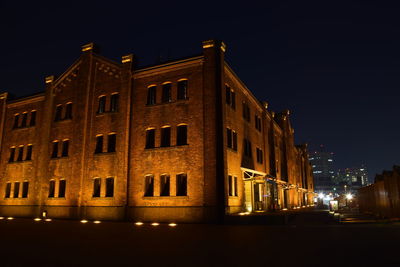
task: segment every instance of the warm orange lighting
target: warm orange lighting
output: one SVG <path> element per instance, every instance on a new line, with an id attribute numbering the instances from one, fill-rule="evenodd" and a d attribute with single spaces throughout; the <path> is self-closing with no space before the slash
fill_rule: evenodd
<path id="1" fill-rule="evenodd" d="M 89 222 L 85 219 L 84 219 L 79 222 L 83 223 L 85 223 Z"/>
<path id="2" fill-rule="evenodd" d="M 284 211 L 285 211 L 289 210 L 286 208 L 281 209 Z"/>
<path id="3" fill-rule="evenodd" d="M 160 224 L 156 222 L 155 222 L 150 224 L 153 226 L 158 226 Z"/>
<path id="4" fill-rule="evenodd" d="M 41 221 L 41 218 L 35 218 L 34 221 Z"/>
<path id="5" fill-rule="evenodd" d="M 92 223 L 99 224 L 102 222 L 97 220 Z"/>
<path id="6" fill-rule="evenodd" d="M 178 225 L 175 223 L 170 223 L 168 224 L 170 227 L 174 227 Z"/>
<path id="7" fill-rule="evenodd" d="M 3 220 L 4 218 L 5 217 L 0 217 L 0 220 Z"/>
<path id="8" fill-rule="evenodd" d="M 143 222 L 136 222 L 135 225 L 141 226 L 142 224 L 143 226 Z"/>
<path id="9" fill-rule="evenodd" d="M 7 217 L 7 220 L 13 220 L 15 218 L 11 217 Z"/>
<path id="10" fill-rule="evenodd" d="M 47 222 L 49 222 L 53 220 L 49 218 L 48 218 L 44 220 Z"/>

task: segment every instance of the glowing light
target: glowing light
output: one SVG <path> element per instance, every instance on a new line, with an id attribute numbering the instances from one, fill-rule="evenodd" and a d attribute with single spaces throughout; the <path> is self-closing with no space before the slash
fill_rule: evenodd
<path id="1" fill-rule="evenodd" d="M 83 223 L 85 223 L 89 222 L 85 219 L 84 219 L 79 222 Z"/>
<path id="2" fill-rule="evenodd" d="M 47 222 L 49 222 L 53 220 L 49 218 L 48 218 L 44 220 Z"/>
<path id="3" fill-rule="evenodd" d="M 350 193 L 346 195 L 346 199 L 351 200 L 353 197 L 354 196 Z"/>
<path id="4" fill-rule="evenodd" d="M 7 220 L 13 220 L 15 218 L 11 217 L 7 217 Z"/>
<path id="5" fill-rule="evenodd" d="M 141 226 L 142 224 L 143 226 L 143 222 L 136 222 L 135 225 Z"/>
<path id="6" fill-rule="evenodd" d="M 150 224 L 153 226 L 158 226 L 160 224 L 156 222 L 155 222 Z"/>
<path id="7" fill-rule="evenodd" d="M 170 227 L 174 227 L 178 225 L 175 223 L 170 223 L 168 224 Z"/>
<path id="8" fill-rule="evenodd" d="M 289 210 L 286 208 L 281 209 L 284 211 L 285 211 Z"/>
<path id="9" fill-rule="evenodd" d="M 41 218 L 35 218 L 34 221 L 41 221 Z"/>
<path id="10" fill-rule="evenodd" d="M 0 217 L 0 220 L 3 220 L 4 218 L 5 217 Z"/>
<path id="11" fill-rule="evenodd" d="M 324 199 L 324 194 L 323 193 L 319 193 L 318 196 L 318 197 L 322 199 L 323 197 Z"/>
<path id="12" fill-rule="evenodd" d="M 102 222 L 97 220 L 92 223 L 99 224 Z"/>

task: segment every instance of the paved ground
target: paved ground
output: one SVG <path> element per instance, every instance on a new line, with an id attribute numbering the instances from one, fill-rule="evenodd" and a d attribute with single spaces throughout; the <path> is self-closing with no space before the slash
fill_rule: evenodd
<path id="1" fill-rule="evenodd" d="M 400 245 L 400 224 L 393 223 L 389 224 L 326 224 L 323 219 L 317 225 L 318 215 L 313 214 L 313 223 L 307 223 L 307 219 L 299 217 L 288 225 L 202 225 L 190 224 L 171 227 L 162 224 L 158 226 L 145 225 L 137 226 L 132 223 L 103 222 L 99 224 L 89 222 L 85 224 L 75 221 L 66 221 L 36 222 L 30 219 L 0 220 L 0 237 L 1 243 L 0 266 L 161 266 L 353 266 L 400 266 L 400 258 L 398 254 Z"/>

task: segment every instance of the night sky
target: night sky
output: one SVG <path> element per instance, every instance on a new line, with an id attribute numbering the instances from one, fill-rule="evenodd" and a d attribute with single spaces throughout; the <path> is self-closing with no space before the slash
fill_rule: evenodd
<path id="1" fill-rule="evenodd" d="M 278 111 L 290 109 L 297 143 L 307 142 L 314 150 L 322 143 L 328 151 L 335 152 L 336 168 L 350 167 L 365 163 L 369 170 L 371 179 L 378 172 L 400 163 L 400 125 L 399 121 L 400 55 L 400 9 L 381 1 L 320 1 L 313 3 L 305 1 L 281 1 L 274 5 L 267 5 L 264 1 L 212 2 L 202 1 L 160 1 L 123 2 L 115 1 L 85 3 L 64 2 L 42 3 L 38 2 L 0 1 L 1 62 L 0 91 L 7 91 L 17 96 L 43 91 L 45 76 L 61 74 L 80 56 L 80 46 L 93 41 L 100 46 L 102 55 L 118 61 L 123 54 L 134 53 L 140 66 L 154 64 L 160 58 L 166 60 L 202 53 L 201 41 L 214 38 L 223 40 L 227 45 L 227 60 L 241 79 L 258 98 L 269 102 L 271 110 Z"/>

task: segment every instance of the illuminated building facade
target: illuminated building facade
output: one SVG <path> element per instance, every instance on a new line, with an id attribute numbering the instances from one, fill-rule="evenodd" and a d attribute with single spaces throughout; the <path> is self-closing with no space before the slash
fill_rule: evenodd
<path id="1" fill-rule="evenodd" d="M 288 111 L 276 114 L 267 110 L 267 105 L 258 101 L 241 81 L 224 60 L 225 44 L 212 40 L 203 42 L 203 53 L 197 56 L 135 70 L 133 55 L 123 56 L 121 65 L 98 54 L 93 44 L 83 46 L 80 58 L 57 79 L 52 76 L 46 78 L 44 93 L 15 100 L 7 100 L 7 92 L 1 95 L 0 138 L 1 146 L 0 215 L 36 217 L 44 212 L 51 218 L 77 218 L 111 220 L 130 219 L 148 221 L 200 222 L 221 220 L 226 214 L 248 211 L 263 211 L 311 205 L 314 191 L 311 166 L 308 161 L 307 145 L 295 146 Z"/>
<path id="2" fill-rule="evenodd" d="M 369 184 L 368 178 L 368 174 L 367 169 L 365 165 L 361 165 L 361 167 L 339 169 L 335 178 L 335 184 L 336 192 L 340 194 L 347 193 L 347 192 L 356 193 L 358 189 Z"/>
<path id="3" fill-rule="evenodd" d="M 335 178 L 333 156 L 335 155 L 331 152 L 324 151 L 324 148 L 321 144 L 320 150 L 312 152 L 310 156 L 310 162 L 312 166 L 314 179 L 315 189 L 316 192 L 325 194 L 334 193 L 334 180 Z"/>

